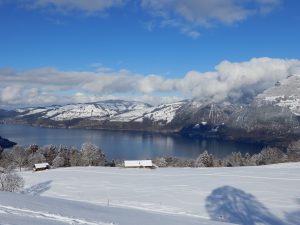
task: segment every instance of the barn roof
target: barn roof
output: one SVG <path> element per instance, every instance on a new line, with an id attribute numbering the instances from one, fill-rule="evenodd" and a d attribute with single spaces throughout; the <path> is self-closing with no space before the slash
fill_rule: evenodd
<path id="1" fill-rule="evenodd" d="M 34 164 L 34 166 L 36 169 L 45 168 L 50 165 L 47 163 L 37 163 L 39 164 Z"/>
<path id="2" fill-rule="evenodd" d="M 153 160 L 126 160 L 124 161 L 125 167 L 151 167 L 153 166 L 152 161 Z"/>

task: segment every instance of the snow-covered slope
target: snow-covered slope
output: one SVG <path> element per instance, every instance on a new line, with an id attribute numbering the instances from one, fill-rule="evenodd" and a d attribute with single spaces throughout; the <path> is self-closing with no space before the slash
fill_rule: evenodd
<path id="1" fill-rule="evenodd" d="M 128 122 L 132 121 L 141 122 L 146 118 L 156 122 L 161 121 L 168 123 L 172 121 L 177 111 L 185 102 L 178 102 L 170 104 L 165 104 L 155 107 L 145 103 L 132 101 L 114 100 L 109 101 L 105 101 L 93 103 L 77 104 L 72 104 L 61 106 L 56 106 L 20 109 L 16 110 L 19 114 L 20 112 L 19 118 L 24 118 L 30 116 L 34 116 L 38 118 L 50 119 L 54 121 L 68 121 L 74 119 L 81 119 L 104 120 L 118 122 Z"/>
<path id="2" fill-rule="evenodd" d="M 177 102 L 175 103 L 159 105 L 158 107 L 154 107 L 151 112 L 145 114 L 144 117 L 154 121 L 165 121 L 168 123 L 170 123 L 174 118 L 178 109 L 185 103 L 183 102 Z"/>
<path id="3" fill-rule="evenodd" d="M 140 110 L 144 110 L 150 107 L 150 105 L 144 103 L 138 102 L 133 102 L 117 100 L 113 100 L 109 101 L 105 101 L 93 103 L 77 104 L 72 104 L 61 106 L 53 106 L 42 108 L 35 109 L 31 108 L 21 116 L 26 116 L 36 114 L 36 115 L 41 114 L 43 118 L 47 118 L 58 121 L 87 118 L 92 118 L 105 119 L 130 111 Z"/>
<path id="4" fill-rule="evenodd" d="M 293 113 L 300 116 L 300 75 L 294 75 L 276 83 L 274 87 L 268 89 L 261 94 L 257 96 L 257 100 L 261 102 L 265 102 L 273 104 L 282 107 L 290 109 Z"/>
<path id="5" fill-rule="evenodd" d="M 172 215 L 153 213 L 134 209 L 120 208 L 112 206 L 104 206 L 82 202 L 65 200 L 61 199 L 35 196 L 31 196 L 19 194 L 0 192 L 0 197 L 1 201 L 0 206 L 0 225 L 64 225 L 68 224 L 73 225 L 152 225 L 168 224 L 173 225 L 210 225 L 217 224 L 214 222 L 180 215 L 176 216 Z M 216 223 L 221 225 L 222 223 Z"/>
<path id="6" fill-rule="evenodd" d="M 277 168 L 273 166 L 267 167 L 203 168 L 160 168 L 155 170 L 93 167 L 64 168 L 34 173 L 30 172 L 22 172 L 21 174 L 25 179 L 26 184 L 25 195 L 38 195 L 66 199 L 95 204 L 104 207 L 98 212 L 104 217 L 96 217 L 102 222 L 112 222 L 116 224 L 139 224 L 159 224 L 218 224 L 217 221 L 248 225 L 259 224 L 277 225 L 298 224 L 300 216 L 299 206 L 300 188 L 300 163 L 281 165 Z M 60 215 L 68 215 L 64 212 L 70 213 L 71 209 L 62 207 Z M 128 216 L 132 223 L 121 222 L 120 217 Z M 87 217 L 82 214 L 72 214 L 78 218 L 89 218 L 94 220 L 95 217 Z M 119 208 L 134 210 L 135 216 L 128 211 L 123 211 Z M 159 217 L 167 220 L 159 222 Z M 175 223 L 178 218 L 181 222 Z M 173 219 L 168 222 L 167 218 Z M 106 207 L 107 211 L 103 211 Z"/>

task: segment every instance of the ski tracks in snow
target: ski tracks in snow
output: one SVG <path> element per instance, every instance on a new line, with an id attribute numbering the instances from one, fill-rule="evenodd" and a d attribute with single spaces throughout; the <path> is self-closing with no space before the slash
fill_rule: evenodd
<path id="1" fill-rule="evenodd" d="M 95 222 L 88 221 L 84 219 L 65 216 L 46 212 L 30 210 L 31 209 L 27 209 L 12 207 L 10 206 L 0 205 L 0 214 L 8 214 L 25 217 L 33 218 L 37 218 L 54 221 L 74 225 L 117 225 L 113 223 Z"/>

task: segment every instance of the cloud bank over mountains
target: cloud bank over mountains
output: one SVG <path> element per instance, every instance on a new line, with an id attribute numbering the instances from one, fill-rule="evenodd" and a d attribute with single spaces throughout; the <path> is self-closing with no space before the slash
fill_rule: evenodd
<path id="1" fill-rule="evenodd" d="M 251 98 L 266 89 L 274 85 L 277 81 L 285 78 L 290 75 L 300 74 L 300 60 L 294 59 L 254 58 L 248 61 L 242 62 L 236 62 L 224 61 L 215 66 L 215 70 L 206 72 L 192 71 L 187 72 L 182 78 L 172 79 L 168 79 L 160 75 L 151 74 L 147 75 L 140 74 L 136 74 L 126 70 L 114 71 L 100 68 L 95 71 L 63 71 L 53 68 L 41 68 L 24 71 L 19 71 L 4 68 L 0 69 L 0 105 L 7 107 L 16 107 L 32 105 L 39 105 L 60 104 L 74 102 L 88 102 L 109 99 L 128 99 L 145 101 L 154 104 L 165 102 L 170 102 L 186 98 L 195 98 L 205 101 L 213 101 L 217 102 L 226 100 L 237 101 L 246 98 Z"/>

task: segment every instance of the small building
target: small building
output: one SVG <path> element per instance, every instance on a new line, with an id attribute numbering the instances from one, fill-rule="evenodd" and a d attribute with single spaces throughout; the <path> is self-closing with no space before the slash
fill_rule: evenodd
<path id="1" fill-rule="evenodd" d="M 124 163 L 124 167 L 127 168 L 153 168 L 154 166 L 152 162 L 152 160 L 125 160 Z"/>
<path id="2" fill-rule="evenodd" d="M 33 171 L 38 171 L 50 169 L 50 165 L 47 163 L 36 163 L 38 164 L 34 164 L 33 169 Z"/>

